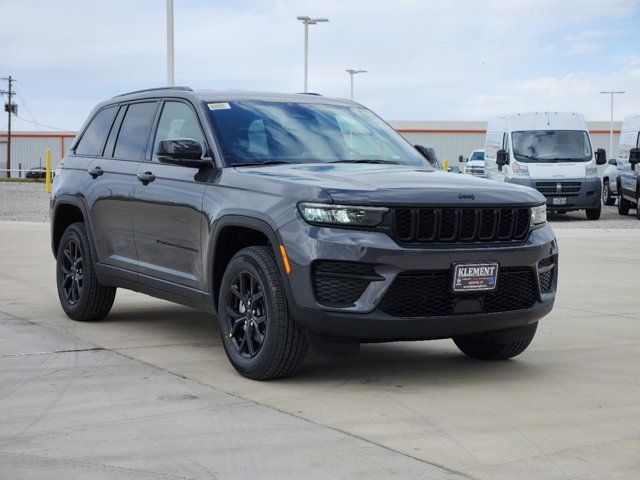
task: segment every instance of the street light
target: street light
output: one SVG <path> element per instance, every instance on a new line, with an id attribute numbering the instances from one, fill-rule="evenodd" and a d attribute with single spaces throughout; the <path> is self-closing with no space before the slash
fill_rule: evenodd
<path id="1" fill-rule="evenodd" d="M 308 25 L 314 25 L 321 22 L 328 22 L 329 20 L 325 18 L 311 18 L 307 16 L 298 16 L 297 19 L 301 21 L 304 25 L 305 30 L 304 51 L 304 92 L 307 93 L 308 91 Z"/>
<path id="2" fill-rule="evenodd" d="M 624 94 L 627 92 L 621 91 L 601 91 L 600 94 L 610 94 L 610 143 L 609 156 L 613 156 L 613 119 L 614 97 L 615 94 Z"/>
<path id="3" fill-rule="evenodd" d="M 346 71 L 350 76 L 350 99 L 353 100 L 354 96 L 354 75 L 362 73 L 367 73 L 367 71 L 363 70 L 347 69 Z"/>
<path id="4" fill-rule="evenodd" d="M 167 86 L 172 87 L 174 86 L 174 23 L 173 19 L 174 15 L 173 0 L 166 0 L 167 14 Z"/>

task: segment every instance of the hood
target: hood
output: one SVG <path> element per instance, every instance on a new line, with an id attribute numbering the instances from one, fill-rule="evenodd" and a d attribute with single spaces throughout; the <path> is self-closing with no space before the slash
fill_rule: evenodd
<path id="1" fill-rule="evenodd" d="M 288 182 L 293 189 L 295 185 L 316 186 L 328 193 L 335 203 L 394 206 L 393 205 L 527 205 L 544 203 L 545 199 L 540 193 L 533 189 L 503 182 L 496 182 L 475 177 L 431 170 L 425 167 L 418 167 L 395 165 L 348 164 L 317 164 L 306 164 L 242 167 L 235 169 L 240 174 L 269 178 L 276 182 Z"/>
<path id="2" fill-rule="evenodd" d="M 586 175 L 586 165 L 592 165 L 592 162 L 552 163 L 532 163 L 524 163 L 528 168 L 530 178 L 534 180 L 576 179 L 583 179 Z"/>
<path id="3" fill-rule="evenodd" d="M 470 161 L 466 162 L 466 166 L 473 167 L 484 167 L 485 165 L 485 161 L 483 160 L 468 160 Z"/>

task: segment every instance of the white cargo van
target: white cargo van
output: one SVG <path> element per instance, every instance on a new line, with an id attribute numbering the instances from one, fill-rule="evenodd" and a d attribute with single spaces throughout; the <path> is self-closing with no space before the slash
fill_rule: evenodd
<path id="1" fill-rule="evenodd" d="M 618 203 L 618 212 L 622 215 L 627 215 L 630 208 L 637 208 L 637 218 L 640 219 L 640 167 L 637 166 L 640 161 L 640 115 L 635 115 L 625 118 L 621 131 L 619 147 L 619 157 L 617 181 Z"/>
<path id="2" fill-rule="evenodd" d="M 586 122 L 583 116 L 577 113 L 534 112 L 507 115 L 491 118 L 488 123 L 485 146 L 485 165 L 487 177 L 494 180 L 520 184 L 537 189 L 546 197 L 548 210 L 554 212 L 563 212 L 579 210 L 586 210 L 587 218 L 592 220 L 599 219 L 601 211 L 601 181 L 598 176 L 597 165 L 606 163 L 606 154 L 603 148 L 594 153 Z"/>

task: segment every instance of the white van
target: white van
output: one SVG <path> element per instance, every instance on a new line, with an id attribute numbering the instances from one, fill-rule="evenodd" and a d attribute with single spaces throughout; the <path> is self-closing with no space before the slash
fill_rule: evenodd
<path id="1" fill-rule="evenodd" d="M 638 149 L 640 146 L 640 115 L 634 115 L 625 118 L 621 131 L 619 148 L 617 184 L 618 202 L 618 213 L 622 215 L 627 215 L 632 207 L 637 209 L 637 218 L 640 219 L 640 167 L 637 166 L 640 161 L 640 152 Z"/>
<path id="2" fill-rule="evenodd" d="M 593 152 L 587 125 L 583 115 L 576 113 L 539 112 L 506 115 L 492 118 L 488 122 L 485 146 L 485 165 L 487 178 L 519 184 L 537 189 L 546 197 L 548 210 L 554 212 L 563 212 L 579 210 L 586 210 L 587 218 L 591 220 L 599 219 L 601 212 L 601 181 L 598 176 L 597 165 L 606 163 L 606 154 L 603 149 Z"/>

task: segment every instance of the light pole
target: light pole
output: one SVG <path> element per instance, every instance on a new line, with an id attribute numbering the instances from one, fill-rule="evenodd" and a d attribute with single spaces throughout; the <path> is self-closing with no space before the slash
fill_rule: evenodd
<path id="1" fill-rule="evenodd" d="M 346 71 L 350 76 L 350 99 L 353 100 L 354 98 L 354 75 L 362 73 L 367 73 L 367 71 L 363 70 L 347 69 Z"/>
<path id="2" fill-rule="evenodd" d="M 614 94 L 624 94 L 627 92 L 621 91 L 601 91 L 600 94 L 610 94 L 610 143 L 609 156 L 613 156 L 613 120 L 614 98 Z"/>
<path id="3" fill-rule="evenodd" d="M 174 86 L 174 23 L 173 19 L 174 15 L 173 0 L 167 0 L 166 4 L 167 10 L 167 86 L 172 87 Z"/>
<path id="4" fill-rule="evenodd" d="M 321 22 L 328 22 L 329 20 L 325 18 L 311 18 L 307 16 L 298 16 L 297 19 L 301 21 L 304 25 L 305 32 L 304 35 L 304 92 L 307 93 L 308 91 L 308 29 L 309 25 L 314 25 Z"/>

